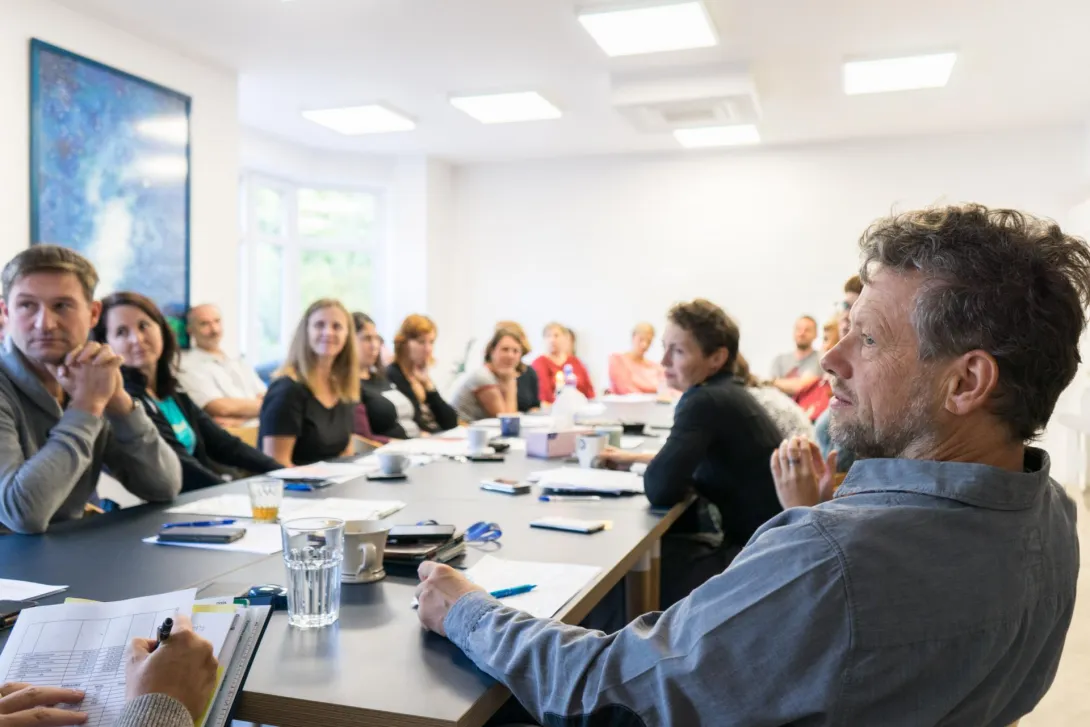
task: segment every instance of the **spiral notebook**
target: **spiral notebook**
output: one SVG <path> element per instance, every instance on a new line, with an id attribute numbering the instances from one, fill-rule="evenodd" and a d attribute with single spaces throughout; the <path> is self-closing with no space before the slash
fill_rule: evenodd
<path id="1" fill-rule="evenodd" d="M 84 690 L 87 696 L 77 708 L 88 713 L 87 727 L 112 727 L 125 705 L 125 650 L 132 638 L 152 638 L 164 619 L 180 613 L 192 614 L 195 631 L 211 642 L 220 665 L 215 692 L 206 713 L 196 727 L 226 727 L 270 614 L 269 606 L 249 606 L 231 601 L 195 601 L 195 590 L 188 590 L 109 603 L 71 601 L 63 604 L 33 608 L 22 611 L 0 657 L 0 683 L 23 682 L 40 686 L 61 686 Z"/>

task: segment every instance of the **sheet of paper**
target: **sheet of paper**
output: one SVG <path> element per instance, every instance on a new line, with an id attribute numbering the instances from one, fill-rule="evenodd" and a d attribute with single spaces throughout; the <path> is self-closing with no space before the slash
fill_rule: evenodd
<path id="1" fill-rule="evenodd" d="M 324 479 L 336 484 L 363 477 L 378 470 L 379 466 L 377 460 L 372 457 L 365 457 L 350 463 L 340 463 L 320 462 L 309 465 L 282 469 L 270 472 L 269 476 L 275 477 L 286 480 L 301 479 Z"/>
<path id="2" fill-rule="evenodd" d="M 305 517 L 334 517 L 349 520 L 383 519 L 405 507 L 405 502 L 354 499 L 350 498 L 301 498 L 285 497 L 281 504 L 280 513 L 281 520 Z M 172 508 L 166 511 L 175 514 L 245 518 L 250 518 L 252 513 L 248 494 L 223 494 L 199 500 Z"/>
<path id="3" fill-rule="evenodd" d="M 428 437 L 391 442 L 380 449 L 379 452 L 393 452 L 411 455 L 451 456 L 465 456 L 469 454 L 468 442 L 464 439 L 450 439 L 435 437 Z M 493 451 L 489 446 L 486 451 Z"/>
<path id="4" fill-rule="evenodd" d="M 174 546 L 225 551 L 254 553 L 267 555 L 282 552 L 282 538 L 279 524 L 269 524 L 245 523 L 246 533 L 242 538 L 232 543 L 220 544 L 215 543 L 163 542 L 154 536 L 143 539 L 144 543 L 166 546 Z"/>
<path id="5" fill-rule="evenodd" d="M 4 579 L 0 579 L 0 600 L 23 601 L 30 601 L 56 594 L 67 590 L 68 586 L 62 586 L 48 585 L 31 582 Z"/>
<path id="6" fill-rule="evenodd" d="M 133 637 L 153 638 L 156 630 L 163 620 L 180 612 L 190 614 L 196 593 L 195 588 L 183 591 L 112 603 L 76 603 L 32 608 L 21 613 L 0 657 L 0 683 L 23 682 L 41 686 L 62 686 L 84 690 L 87 694 L 80 708 L 89 714 L 87 727 L 110 727 L 116 722 L 125 703 L 125 650 Z"/>
<path id="7" fill-rule="evenodd" d="M 631 450 L 640 448 L 646 441 L 644 437 L 632 435 L 622 435 L 620 445 L 620 449 Z"/>
<path id="8" fill-rule="evenodd" d="M 573 597 L 581 591 L 599 575 L 602 569 L 595 566 L 540 562 L 506 560 L 491 555 L 487 555 L 466 571 L 465 575 L 475 583 L 491 591 L 531 584 L 536 585 L 535 589 L 527 593 L 502 599 L 503 603 L 541 618 L 551 618 Z"/>
<path id="9" fill-rule="evenodd" d="M 530 474 L 528 480 L 535 481 L 543 488 L 549 487 L 592 492 L 625 493 L 644 493 L 643 478 L 631 472 L 573 467 L 561 467 L 555 469 L 538 471 Z"/>

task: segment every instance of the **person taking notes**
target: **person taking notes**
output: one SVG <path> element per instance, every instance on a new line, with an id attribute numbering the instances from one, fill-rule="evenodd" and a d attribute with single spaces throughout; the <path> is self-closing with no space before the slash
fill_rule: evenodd
<path id="1" fill-rule="evenodd" d="M 34 245 L 14 257 L 2 270 L 3 301 L 0 307 L 7 319 L 7 341 L 0 351 L 0 526 L 21 533 L 42 533 L 53 521 L 79 519 L 93 495 L 103 466 L 135 496 L 148 501 L 170 501 L 182 488 L 181 468 L 177 456 L 161 438 L 153 423 L 124 389 L 121 372 L 122 359 L 107 346 L 88 340 L 88 332 L 98 322 L 102 306 L 93 299 L 98 276 L 90 262 L 73 250 L 51 245 Z"/>

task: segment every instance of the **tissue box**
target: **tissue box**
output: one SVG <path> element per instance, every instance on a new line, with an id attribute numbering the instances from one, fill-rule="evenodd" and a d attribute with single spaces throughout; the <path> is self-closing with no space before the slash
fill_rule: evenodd
<path id="1" fill-rule="evenodd" d="M 557 431 L 535 431 L 531 430 L 524 433 L 527 455 L 532 457 L 543 458 L 568 457 L 574 454 L 576 446 L 577 432 L 573 430 Z"/>

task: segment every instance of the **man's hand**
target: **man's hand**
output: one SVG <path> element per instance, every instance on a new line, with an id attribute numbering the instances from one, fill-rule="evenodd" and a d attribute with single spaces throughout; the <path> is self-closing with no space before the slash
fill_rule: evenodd
<path id="1" fill-rule="evenodd" d="M 809 507 L 832 499 L 836 472 L 837 452 L 831 451 L 826 461 L 822 459 L 820 449 L 817 444 L 803 437 L 797 436 L 783 442 L 779 448 L 773 452 L 770 463 L 778 498 L 783 508 L 800 507 Z"/>
<path id="2" fill-rule="evenodd" d="M 148 694 L 163 694 L 178 700 L 196 721 L 209 705 L 216 682 L 217 663 L 211 643 L 194 633 L 189 618 L 179 615 L 174 618 L 174 628 L 169 638 L 152 653 L 156 640 L 137 638 L 132 641 L 129 648 L 126 672 L 126 696 L 129 701 Z"/>
<path id="3" fill-rule="evenodd" d="M 80 705 L 85 695 L 83 691 L 50 687 L 39 687 L 20 683 L 0 684 L 0 727 L 64 727 L 84 724 L 88 718 L 87 713 L 56 708 L 58 704 Z"/>
<path id="4" fill-rule="evenodd" d="M 451 608 L 463 595 L 475 591 L 485 591 L 479 586 L 474 584 L 459 572 L 449 566 L 431 561 L 425 561 L 419 566 L 418 574 L 421 581 L 416 590 L 416 597 L 418 601 L 418 618 L 427 629 L 446 637 L 444 621 Z"/>
<path id="5" fill-rule="evenodd" d="M 122 361 L 110 348 L 89 340 L 88 342 L 68 353 L 63 363 L 56 365 L 46 364 L 46 367 L 70 397 L 72 406 L 97 416 L 101 417 L 121 385 L 120 368 Z"/>

